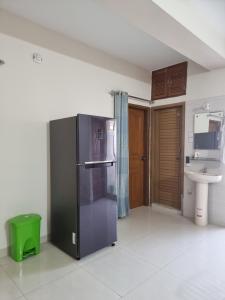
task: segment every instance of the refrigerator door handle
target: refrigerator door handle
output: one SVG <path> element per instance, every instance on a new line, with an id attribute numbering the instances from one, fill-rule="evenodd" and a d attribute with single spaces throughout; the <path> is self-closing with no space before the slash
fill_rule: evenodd
<path id="1" fill-rule="evenodd" d="M 84 165 L 101 164 L 110 163 L 115 163 L 115 161 L 110 160 L 106 160 L 104 161 L 92 161 L 84 162 Z"/>

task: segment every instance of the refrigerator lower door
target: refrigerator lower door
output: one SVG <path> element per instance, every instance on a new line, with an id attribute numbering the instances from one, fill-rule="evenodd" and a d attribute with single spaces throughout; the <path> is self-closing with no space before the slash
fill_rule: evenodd
<path id="1" fill-rule="evenodd" d="M 113 243 L 117 240 L 116 228 L 117 218 L 117 209 L 115 185 L 115 162 L 98 163 L 92 163 L 83 165 L 78 167 L 78 171 L 79 187 L 78 191 L 79 211 L 79 257 L 81 258 Z"/>

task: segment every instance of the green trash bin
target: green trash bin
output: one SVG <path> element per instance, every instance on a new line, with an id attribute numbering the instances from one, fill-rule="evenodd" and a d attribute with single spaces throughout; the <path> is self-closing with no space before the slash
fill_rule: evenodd
<path id="1" fill-rule="evenodd" d="M 41 217 L 36 214 L 27 214 L 25 215 L 20 215 L 13 218 L 9 220 L 10 232 L 10 252 L 11 256 L 14 260 L 18 262 L 31 255 L 35 255 L 40 253 L 40 229 Z"/>

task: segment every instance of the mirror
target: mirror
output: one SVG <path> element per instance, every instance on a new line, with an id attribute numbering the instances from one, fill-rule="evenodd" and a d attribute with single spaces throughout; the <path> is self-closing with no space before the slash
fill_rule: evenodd
<path id="1" fill-rule="evenodd" d="M 221 133 L 224 115 L 224 113 L 222 112 L 208 112 L 204 113 L 199 113 L 194 115 L 194 149 L 204 149 L 208 150 L 219 149 L 220 145 Z"/>

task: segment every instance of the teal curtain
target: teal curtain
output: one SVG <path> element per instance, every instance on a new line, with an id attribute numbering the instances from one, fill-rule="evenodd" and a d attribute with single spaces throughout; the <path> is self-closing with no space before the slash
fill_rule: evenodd
<path id="1" fill-rule="evenodd" d="M 129 163 L 128 140 L 128 93 L 119 91 L 114 93 L 115 115 L 117 130 L 117 192 L 118 214 L 118 218 L 122 218 L 127 216 L 129 212 Z"/>

